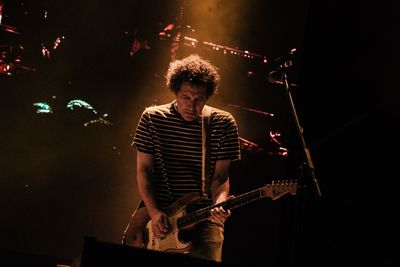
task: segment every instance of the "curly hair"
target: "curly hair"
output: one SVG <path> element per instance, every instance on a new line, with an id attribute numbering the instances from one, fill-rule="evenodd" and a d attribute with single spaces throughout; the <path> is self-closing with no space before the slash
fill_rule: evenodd
<path id="1" fill-rule="evenodd" d="M 170 63 L 166 76 L 166 84 L 175 94 L 179 92 L 183 82 L 190 82 L 192 85 L 205 87 L 207 91 L 207 96 L 211 96 L 215 93 L 220 77 L 217 71 L 217 67 L 213 65 L 199 56 L 194 54 L 180 60 L 176 60 Z"/>

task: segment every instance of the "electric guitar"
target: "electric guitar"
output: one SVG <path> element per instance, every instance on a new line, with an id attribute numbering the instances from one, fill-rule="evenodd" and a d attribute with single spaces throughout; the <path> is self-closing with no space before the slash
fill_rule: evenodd
<path id="1" fill-rule="evenodd" d="M 145 207 L 138 208 L 133 214 L 124 234 L 122 243 L 125 245 L 153 250 L 166 252 L 187 253 L 190 247 L 190 242 L 184 242 L 179 239 L 179 232 L 184 229 L 188 229 L 197 223 L 208 219 L 211 215 L 210 210 L 221 205 L 226 210 L 231 210 L 262 198 L 268 197 L 275 200 L 286 194 L 296 195 L 297 189 L 297 181 L 274 181 L 273 182 L 255 190 L 233 197 L 229 198 L 223 202 L 188 213 L 185 210 L 187 206 L 199 200 L 203 197 L 201 193 L 191 193 L 184 196 L 168 207 L 163 211 L 168 215 L 170 226 L 170 230 L 164 238 L 156 238 L 153 233 L 150 215 Z"/>

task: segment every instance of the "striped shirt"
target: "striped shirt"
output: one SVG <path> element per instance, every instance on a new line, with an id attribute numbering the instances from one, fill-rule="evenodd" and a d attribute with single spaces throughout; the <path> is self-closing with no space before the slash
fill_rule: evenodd
<path id="1" fill-rule="evenodd" d="M 168 104 L 146 108 L 142 114 L 138 124 L 134 138 L 133 143 L 137 150 L 144 153 L 152 154 L 154 162 L 151 180 L 156 200 L 161 207 L 166 207 L 172 204 L 181 197 L 191 192 L 202 192 L 202 124 L 201 119 L 190 122 L 184 120 L 174 106 L 174 102 Z M 209 178 L 214 172 L 216 160 L 240 160 L 240 150 L 238 130 L 234 117 L 229 113 L 212 107 L 210 118 L 210 144 L 209 151 L 210 155 Z M 208 205 L 212 203 L 211 198 L 198 204 Z"/>

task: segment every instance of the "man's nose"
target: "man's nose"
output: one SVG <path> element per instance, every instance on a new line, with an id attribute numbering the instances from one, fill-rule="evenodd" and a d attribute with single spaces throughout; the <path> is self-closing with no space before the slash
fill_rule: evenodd
<path id="1" fill-rule="evenodd" d="M 188 101 L 188 103 L 187 107 L 191 109 L 192 110 L 196 109 L 195 108 L 195 101 Z"/>

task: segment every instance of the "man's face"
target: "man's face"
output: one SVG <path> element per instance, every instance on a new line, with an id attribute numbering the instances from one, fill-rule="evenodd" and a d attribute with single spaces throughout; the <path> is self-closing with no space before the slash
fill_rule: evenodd
<path id="1" fill-rule="evenodd" d="M 194 86 L 187 82 L 183 82 L 180 91 L 176 95 L 177 110 L 185 121 L 193 121 L 201 117 L 202 110 L 208 98 L 207 91 L 205 87 Z"/>

